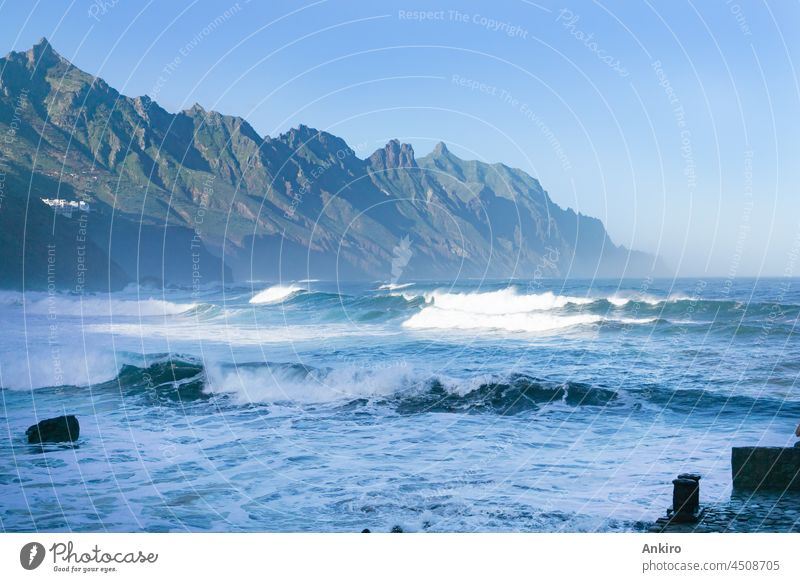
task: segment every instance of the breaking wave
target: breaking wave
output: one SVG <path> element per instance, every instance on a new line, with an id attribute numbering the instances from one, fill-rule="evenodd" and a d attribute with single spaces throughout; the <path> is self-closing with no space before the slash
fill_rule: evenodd
<path id="1" fill-rule="evenodd" d="M 593 299 L 585 297 L 566 296 L 558 295 L 548 291 L 540 294 L 519 294 L 514 286 L 496 291 L 465 293 L 446 293 L 436 292 L 426 295 L 426 300 L 438 308 L 446 310 L 453 310 L 478 314 L 493 315 L 503 315 L 536 311 L 544 311 L 562 308 L 568 305 L 582 305 L 592 303 Z"/>
<path id="2" fill-rule="evenodd" d="M 558 330 L 580 325 L 598 323 L 603 320 L 601 316 L 588 314 L 578 315 L 560 315 L 525 313 L 514 313 L 493 315 L 444 309 L 436 307 L 427 307 L 404 322 L 402 326 L 412 329 L 441 329 L 464 330 L 491 329 L 515 332 L 544 332 Z"/>
<path id="3" fill-rule="evenodd" d="M 101 381 L 96 373 L 91 389 L 95 397 L 105 390 L 129 398 L 138 398 L 141 405 L 175 402 L 187 404 L 216 398 L 233 405 L 320 406 L 387 406 L 401 414 L 434 413 L 487 413 L 510 415 L 552 407 L 625 407 L 636 410 L 645 405 L 658 412 L 666 408 L 685 413 L 701 411 L 706 415 L 777 414 L 800 415 L 800 400 L 759 396 L 714 389 L 706 390 L 675 388 L 663 385 L 614 389 L 573 380 L 559 381 L 518 372 L 503 374 L 480 374 L 469 377 L 452 377 L 415 368 L 402 362 L 380 366 L 344 365 L 335 368 L 317 367 L 296 363 L 264 362 L 204 364 L 196 358 L 179 354 L 154 354 L 141 358 L 147 363 L 125 364 L 111 377 Z"/>
<path id="4" fill-rule="evenodd" d="M 454 412 L 514 414 L 552 404 L 571 406 L 607 406 L 617 403 L 617 392 L 578 382 L 554 382 L 516 373 L 502 377 L 483 375 L 465 379 L 425 373 L 403 364 L 383 367 L 344 366 L 337 368 L 320 368 L 294 363 L 273 363 L 215 364 L 206 368 L 198 361 L 178 355 L 151 356 L 148 367 L 124 365 L 115 379 L 98 386 L 124 390 L 128 396 L 139 395 L 153 399 L 189 402 L 208 399 L 216 395 L 230 399 L 237 405 L 260 404 L 299 405 L 343 405 L 373 403 L 392 407 L 402 414 L 433 412 Z"/>
<path id="5" fill-rule="evenodd" d="M 306 289 L 295 285 L 275 285 L 264 290 L 258 293 L 248 301 L 252 304 L 271 304 L 280 303 L 296 295 L 307 291 Z"/>
<path id="6" fill-rule="evenodd" d="M 152 297 L 144 298 L 124 298 L 111 295 L 89 295 L 49 294 L 38 292 L 24 294 L 18 293 L 6 295 L 1 302 L 7 305 L 24 306 L 26 313 L 37 315 L 79 317 L 83 316 L 96 317 L 110 316 L 127 317 L 143 317 L 177 315 L 191 310 L 197 307 L 197 303 L 178 303 Z"/>
<path id="7" fill-rule="evenodd" d="M 84 347 L 81 342 L 71 342 L 57 347 L 42 345 L 28 347 L 24 352 L 12 353 L 0 353 L 0 388 L 15 390 L 28 390 L 60 386 L 84 386 L 95 383 L 100 383 L 113 379 L 119 372 L 120 361 L 111 353 Z"/>
<path id="8" fill-rule="evenodd" d="M 496 291 L 467 293 L 447 293 L 435 292 L 425 295 L 426 304 L 422 309 L 403 322 L 403 326 L 410 329 L 432 329 L 473 330 L 486 329 L 516 332 L 547 332 L 585 325 L 596 324 L 608 320 L 603 314 L 591 312 L 587 307 L 600 300 L 596 298 L 559 295 L 549 292 L 534 294 L 520 294 L 512 287 Z M 656 319 L 651 317 L 646 319 L 626 318 L 609 320 L 627 323 L 652 323 Z"/>
<path id="9" fill-rule="evenodd" d="M 414 285 L 414 283 L 405 283 L 401 284 L 393 283 L 389 283 L 387 284 L 383 284 L 378 287 L 378 290 L 388 290 L 392 291 L 406 288 L 410 287 Z"/>

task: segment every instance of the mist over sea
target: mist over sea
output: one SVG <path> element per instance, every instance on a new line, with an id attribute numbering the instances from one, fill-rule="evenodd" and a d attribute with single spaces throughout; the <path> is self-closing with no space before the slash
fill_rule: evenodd
<path id="1" fill-rule="evenodd" d="M 0 403 L 0 529 L 8 531 L 384 531 L 398 524 L 406 531 L 639 531 L 670 505 L 671 479 L 682 471 L 701 472 L 704 502 L 730 497 L 730 447 L 740 445 L 791 446 L 800 411 L 800 348 L 795 331 L 800 313 L 800 287 L 794 279 L 633 279 L 621 281 L 490 281 L 367 283 L 303 281 L 160 290 L 132 287 L 116 294 L 81 295 L 0 292 Z M 46 445 L 44 451 L 25 443 L 25 429 L 37 420 L 67 413 L 79 416 L 82 436 L 75 445 Z"/>

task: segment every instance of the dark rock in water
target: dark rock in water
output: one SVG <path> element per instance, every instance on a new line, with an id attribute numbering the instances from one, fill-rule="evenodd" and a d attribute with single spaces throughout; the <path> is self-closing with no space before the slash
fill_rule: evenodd
<path id="1" fill-rule="evenodd" d="M 371 533 L 371 530 L 367 528 L 366 528 L 362 530 L 361 533 Z"/>
<path id="2" fill-rule="evenodd" d="M 404 533 L 404 531 L 401 526 L 397 525 L 396 525 L 391 528 L 390 533 Z"/>
<path id="3" fill-rule="evenodd" d="M 145 368 L 129 365 L 123 365 L 117 379 L 109 383 L 112 387 L 115 383 L 129 395 L 143 395 L 156 400 L 166 400 L 187 402 L 211 398 L 209 394 L 205 392 L 205 373 L 201 363 L 172 358 L 168 358 L 156 362 Z"/>
<path id="4" fill-rule="evenodd" d="M 27 429 L 26 434 L 29 443 L 34 444 L 49 442 L 75 442 L 79 437 L 80 429 L 78 419 L 73 415 L 67 415 L 41 421 L 36 425 L 31 426 Z"/>

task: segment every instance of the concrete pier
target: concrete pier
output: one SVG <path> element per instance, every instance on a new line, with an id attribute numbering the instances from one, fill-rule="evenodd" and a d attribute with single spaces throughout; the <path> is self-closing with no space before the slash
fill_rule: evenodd
<path id="1" fill-rule="evenodd" d="M 800 491 L 800 448 L 764 447 L 733 447 L 731 456 L 732 476 L 734 489 L 746 491 Z"/>
<path id="2" fill-rule="evenodd" d="M 731 454 L 731 465 L 733 490 L 729 500 L 704 505 L 696 519 L 688 521 L 680 519 L 674 508 L 664 517 L 659 518 L 647 531 L 654 532 L 680 533 L 697 532 L 770 532 L 777 533 L 800 532 L 800 447 L 787 448 L 781 447 L 734 447 Z"/>
<path id="3" fill-rule="evenodd" d="M 800 493 L 792 492 L 783 493 L 773 492 L 763 493 L 733 493 L 729 501 L 706 504 L 696 523 L 677 523 L 666 517 L 659 518 L 647 531 L 660 533 L 721 533 L 726 532 L 747 533 L 800 533 Z"/>

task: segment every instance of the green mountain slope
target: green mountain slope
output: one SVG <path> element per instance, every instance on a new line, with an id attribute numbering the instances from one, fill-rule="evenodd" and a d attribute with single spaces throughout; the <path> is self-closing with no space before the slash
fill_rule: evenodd
<path id="1" fill-rule="evenodd" d="M 129 98 L 63 59 L 44 39 L 28 51 L 11 53 L 0 61 L 0 131 L 6 138 L 0 147 L 0 179 L 4 177 L 0 215 L 6 254 L 20 254 L 24 241 L 31 248 L 58 232 L 65 257 L 76 252 L 74 221 L 43 205 L 41 198 L 84 200 L 91 208 L 85 227 L 92 248 L 90 288 L 118 287 L 134 280 L 194 286 L 216 280 L 326 278 L 371 279 L 535 276 L 634 276 L 665 271 L 657 258 L 613 245 L 599 221 L 556 206 L 533 177 L 503 165 L 461 160 L 440 143 L 431 154 L 417 160 L 410 145 L 393 140 L 364 161 L 340 138 L 302 125 L 280 136 L 262 138 L 245 120 L 203 109 L 200 105 L 172 114 L 147 97 Z M 21 264 L 0 271 L 0 287 L 41 286 L 39 279 L 23 276 Z M 22 208 L 29 208 L 28 227 L 21 232 L 12 225 L 26 219 Z"/>

